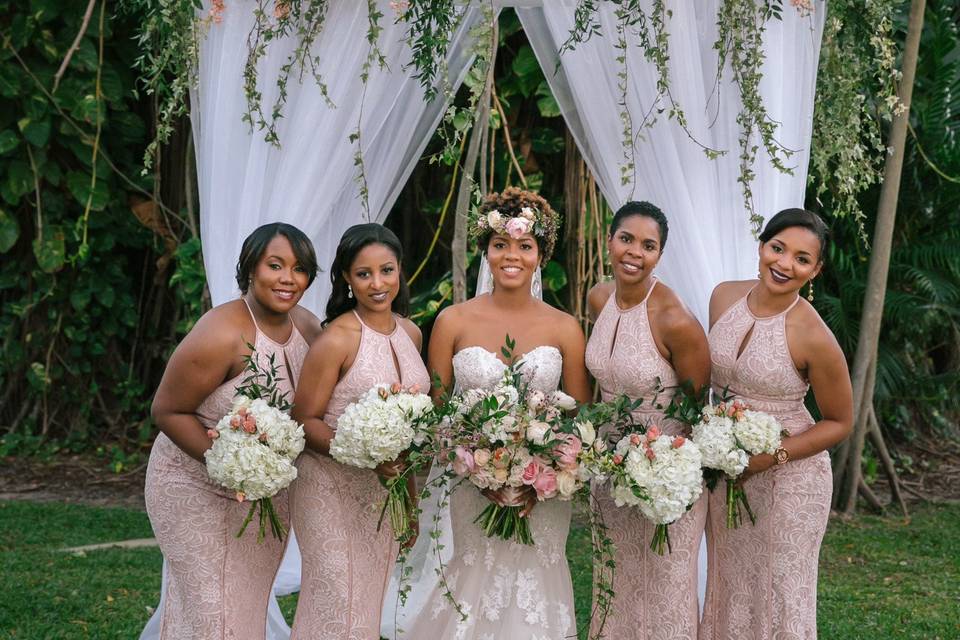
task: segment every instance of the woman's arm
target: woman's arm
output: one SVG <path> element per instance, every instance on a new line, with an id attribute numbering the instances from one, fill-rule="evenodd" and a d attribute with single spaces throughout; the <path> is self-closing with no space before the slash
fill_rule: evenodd
<path id="1" fill-rule="evenodd" d="M 204 316 L 178 346 L 169 360 L 151 405 L 151 416 L 161 431 L 186 453 L 198 461 L 204 462 L 204 453 L 213 444 L 196 414 L 198 407 L 216 388 L 226 380 L 234 365 L 241 357 L 244 341 L 238 334 L 237 327 L 231 326 L 228 313 L 221 309 Z"/>
<path id="2" fill-rule="evenodd" d="M 710 383 L 711 369 L 711 362 L 709 346 L 706 335 L 698 320 L 678 302 L 677 304 L 663 313 L 659 323 L 662 327 L 663 342 L 669 353 L 669 359 L 676 373 L 678 382 L 682 385 L 689 382 L 697 394 L 702 388 Z"/>
<path id="3" fill-rule="evenodd" d="M 571 396 L 580 403 L 589 402 L 592 398 L 585 362 L 585 338 L 579 323 L 571 316 L 566 314 L 562 327 L 561 349 L 563 361 L 562 384 L 564 392 Z"/>
<path id="4" fill-rule="evenodd" d="M 845 357 L 832 333 L 813 312 L 816 321 L 820 326 L 796 332 L 796 348 L 804 357 L 808 378 L 823 418 L 802 434 L 784 438 L 781 445 L 787 452 L 790 460 L 798 460 L 815 455 L 834 446 L 850 435 L 853 422 L 853 408 L 852 387 Z M 746 475 L 765 470 L 775 464 L 774 456 L 766 454 L 752 456 Z"/>
<path id="5" fill-rule="evenodd" d="M 435 402 L 439 402 L 445 391 L 452 391 L 453 375 L 453 367 L 452 362 L 457 334 L 456 327 L 456 317 L 458 313 L 455 307 L 449 307 L 438 315 L 431 332 L 428 350 L 428 360 L 427 367 L 432 377 L 437 376 L 442 387 L 431 387 L 430 394 Z"/>
<path id="6" fill-rule="evenodd" d="M 296 391 L 292 412 L 292 417 L 303 425 L 308 448 L 328 456 L 330 443 L 334 436 L 334 430 L 323 420 L 332 392 L 339 380 L 341 370 L 350 352 L 351 334 L 338 327 L 330 325 L 312 345 L 305 359 Z M 358 338 L 353 346 L 353 352 L 358 348 Z"/>

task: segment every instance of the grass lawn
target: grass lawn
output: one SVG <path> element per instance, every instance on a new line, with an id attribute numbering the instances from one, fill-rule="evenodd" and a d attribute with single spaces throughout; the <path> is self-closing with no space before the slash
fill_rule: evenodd
<path id="1" fill-rule="evenodd" d="M 152 536 L 148 520 L 143 512 L 50 503 L 1 502 L 0 510 L 0 639 L 136 638 L 159 597 L 161 555 L 156 548 L 99 550 L 78 554 L 61 553 L 64 547 Z M 826 640 L 907 638 L 948 640 L 960 637 L 960 505 L 936 506 L 917 507 L 910 526 L 895 519 L 864 516 L 852 522 L 831 521 L 822 555 L 819 600 L 820 637 Z M 587 530 L 575 527 L 568 546 L 577 602 L 578 624 L 583 629 L 589 612 L 590 566 Z M 284 598 L 281 605 L 289 619 L 296 604 L 296 596 Z"/>

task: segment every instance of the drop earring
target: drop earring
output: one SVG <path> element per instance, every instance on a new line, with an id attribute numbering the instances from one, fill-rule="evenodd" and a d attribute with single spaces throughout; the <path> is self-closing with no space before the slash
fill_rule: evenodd
<path id="1" fill-rule="evenodd" d="M 352 299 L 354 297 L 353 294 L 352 287 L 349 283 L 348 286 L 348 293 L 347 295 L 348 299 Z"/>
<path id="2" fill-rule="evenodd" d="M 813 281 L 812 279 L 808 282 L 809 286 L 808 292 L 806 298 L 811 304 L 814 300 L 814 292 Z"/>

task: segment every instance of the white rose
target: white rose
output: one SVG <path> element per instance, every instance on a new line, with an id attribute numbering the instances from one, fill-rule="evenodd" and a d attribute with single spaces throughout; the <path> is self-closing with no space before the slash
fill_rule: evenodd
<path id="1" fill-rule="evenodd" d="M 497 230 L 501 224 L 502 218 L 500 213 L 496 210 L 491 210 L 487 215 L 487 223 L 491 229 Z"/>
<path id="2" fill-rule="evenodd" d="M 561 409 L 568 411 L 575 409 L 577 405 L 576 399 L 558 390 L 553 393 L 552 400 L 553 404 Z"/>
<path id="3" fill-rule="evenodd" d="M 541 445 L 545 444 L 546 435 L 551 429 L 551 424 L 537 420 L 532 420 L 527 427 L 527 437 L 530 441 Z"/>
<path id="4" fill-rule="evenodd" d="M 596 437 L 596 432 L 594 427 L 590 421 L 576 422 L 582 443 L 587 447 L 589 447 L 594 444 Z"/>
<path id="5" fill-rule="evenodd" d="M 487 449 L 481 448 L 476 450 L 473 454 L 475 463 L 477 467 L 482 467 L 486 466 L 489 462 L 491 458 L 491 452 Z"/>
<path id="6" fill-rule="evenodd" d="M 546 400 L 545 395 L 542 391 L 534 390 L 527 395 L 526 401 L 527 405 L 531 412 L 535 413 L 542 408 Z"/>
<path id="7" fill-rule="evenodd" d="M 558 491 L 562 497 L 567 498 L 571 497 L 577 489 L 577 478 L 575 474 L 567 471 L 562 471 L 557 474 L 556 480 Z"/>

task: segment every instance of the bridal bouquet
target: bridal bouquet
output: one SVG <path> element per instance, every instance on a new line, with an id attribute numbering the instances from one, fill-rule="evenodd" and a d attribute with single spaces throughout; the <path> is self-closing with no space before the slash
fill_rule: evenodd
<path id="1" fill-rule="evenodd" d="M 708 486 L 712 489 L 720 477 L 726 477 L 726 488 L 727 528 L 738 528 L 742 521 L 741 508 L 746 511 L 751 523 L 755 524 L 755 516 L 751 509 L 744 489 L 736 484 L 736 480 L 748 466 L 750 456 L 762 453 L 773 454 L 781 444 L 782 430 L 778 421 L 769 414 L 751 410 L 739 400 L 703 408 L 701 422 L 693 426 L 692 436 L 701 451 Z"/>
<path id="2" fill-rule="evenodd" d="M 576 409 L 576 400 L 559 390 L 551 393 L 527 389 L 520 374 L 522 363 L 508 366 L 499 384 L 490 390 L 470 389 L 448 400 L 445 420 L 455 425 L 457 434 L 452 445 L 451 459 L 453 472 L 469 481 L 482 491 L 499 491 L 502 504 L 490 503 L 474 521 L 489 535 L 529 545 L 534 544 L 527 519 L 521 516 L 527 496 L 533 491 L 538 501 L 551 499 L 570 500 L 590 477 L 590 470 L 581 462 L 597 440 L 592 423 L 567 420 L 564 412 Z M 504 355 L 510 359 L 514 344 L 508 337 Z"/>
<path id="3" fill-rule="evenodd" d="M 410 456 L 428 443 L 433 403 L 429 396 L 420 392 L 416 385 L 404 390 L 399 383 L 390 386 L 383 384 L 375 385 L 355 402 L 347 406 L 338 420 L 336 434 L 330 445 L 330 454 L 336 461 L 355 467 L 372 469 L 383 463 Z M 418 465 L 409 463 L 401 474 L 383 482 L 389 492 L 383 509 L 389 515 L 396 539 L 402 542 L 406 541 L 411 531 L 410 518 L 414 506 L 407 488 L 407 478 Z"/>
<path id="4" fill-rule="evenodd" d="M 670 548 L 668 525 L 681 517 L 701 495 L 703 482 L 700 451 L 694 443 L 681 436 L 673 437 L 662 434 L 657 425 L 651 425 L 642 433 L 627 434 L 618 441 L 611 456 L 612 470 L 611 494 L 617 506 L 631 505 L 640 509 L 644 516 L 656 525 L 650 548 L 660 555 Z"/>
<path id="5" fill-rule="evenodd" d="M 297 477 L 297 470 L 293 463 L 305 446 L 303 427 L 288 416 L 290 405 L 276 387 L 278 380 L 274 361 L 271 355 L 269 370 L 263 372 L 258 365 L 256 351 L 246 358 L 249 375 L 237 389 L 238 394 L 229 412 L 207 434 L 214 442 L 204 455 L 208 474 L 212 480 L 234 492 L 238 501 L 250 500 L 252 505 L 236 537 L 241 536 L 257 511 L 259 510 L 258 542 L 262 542 L 268 522 L 274 536 L 281 540 L 286 532 L 276 513 L 271 498 L 289 485 Z"/>

